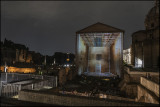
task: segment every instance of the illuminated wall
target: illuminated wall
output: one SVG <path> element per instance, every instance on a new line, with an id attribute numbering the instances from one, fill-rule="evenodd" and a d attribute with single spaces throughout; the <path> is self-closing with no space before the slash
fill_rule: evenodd
<path id="1" fill-rule="evenodd" d="M 18 73 L 16 72 L 21 73 L 34 73 L 36 70 L 33 68 L 23 68 L 11 67 L 7 67 L 7 72 L 8 72 L 12 73 L 10 72 L 15 73 L 15 72 Z M 4 66 L 0 66 L 0 69 L 3 73 L 4 71 Z"/>
<path id="2" fill-rule="evenodd" d="M 76 57 L 77 61 L 76 62 L 78 63 L 76 63 L 78 66 L 78 73 L 80 76 L 82 72 L 86 70 L 86 65 L 87 67 L 86 63 L 87 65 L 87 57 L 86 59 L 87 55 L 87 51 L 86 53 L 87 46 L 86 45 L 80 36 L 80 34 L 78 34 L 77 37 L 77 56 L 76 54 L 77 59 Z"/>
<path id="3" fill-rule="evenodd" d="M 131 64 L 131 49 L 129 48 L 124 50 L 123 51 L 123 61 L 128 64 Z"/>
<path id="4" fill-rule="evenodd" d="M 88 71 L 91 72 L 98 72 L 96 68 L 96 66 L 100 66 L 101 67 L 99 72 L 100 74 L 100 72 L 103 73 L 108 71 L 108 65 L 109 67 L 107 60 L 108 60 L 108 56 L 107 49 L 106 47 L 89 47 L 89 54 L 88 67 Z M 96 55 L 101 55 L 102 59 L 101 57 L 101 60 L 97 60 L 96 57 Z"/>
<path id="5" fill-rule="evenodd" d="M 111 73 L 121 76 L 122 63 L 123 57 L 123 35 L 121 32 L 115 41 L 113 45 L 112 43 L 111 50 Z"/>
<path id="6" fill-rule="evenodd" d="M 87 43 L 86 44 L 79 33 L 77 36 L 77 47 L 76 62 L 78 67 L 78 71 L 79 75 L 83 73 L 84 72 L 90 72 L 103 73 L 108 72 L 121 76 L 122 63 L 123 59 L 123 34 L 121 33 L 119 33 L 117 37 L 114 41 L 110 47 L 109 45 L 97 47 L 92 46 L 88 46 Z M 101 58 L 99 59 L 97 59 L 98 54 Z M 109 59 L 110 56 L 110 61 Z"/>

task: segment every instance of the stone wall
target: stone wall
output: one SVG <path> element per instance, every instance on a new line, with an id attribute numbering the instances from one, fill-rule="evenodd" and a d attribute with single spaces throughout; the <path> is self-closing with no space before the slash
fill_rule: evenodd
<path id="1" fill-rule="evenodd" d="M 124 78 L 126 82 L 128 81 L 129 82 L 140 83 L 140 77 L 144 76 L 144 77 L 148 75 L 146 74 L 150 74 L 150 76 L 155 78 L 159 77 L 159 72 L 151 72 L 137 71 L 130 71 L 132 70 L 128 67 L 124 66 Z"/>
<path id="2" fill-rule="evenodd" d="M 135 99 L 125 98 L 126 97 L 115 96 L 104 94 L 95 94 L 95 97 L 98 98 L 105 98 L 109 99 L 120 100 L 131 101 L 135 101 Z M 63 93 L 71 95 L 81 96 L 90 97 L 90 94 L 88 93 L 72 92 L 66 91 L 59 91 L 59 93 L 63 94 Z"/>
<path id="3" fill-rule="evenodd" d="M 145 87 L 149 90 L 153 92 L 158 98 L 159 96 L 159 84 L 155 83 L 154 82 L 149 80 L 149 79 L 143 77 L 142 76 L 140 80 L 142 81 L 140 81 L 141 85 Z"/>
<path id="4" fill-rule="evenodd" d="M 126 90 L 125 90 L 127 95 L 130 96 L 132 97 L 130 98 L 136 98 L 137 96 L 137 84 L 127 84 L 126 86 Z"/>
<path id="5" fill-rule="evenodd" d="M 45 87 L 50 87 L 48 88 L 56 87 L 56 85 L 55 81 L 45 80 L 42 80 L 35 82 L 22 85 L 21 87 L 22 91 L 23 89 L 34 90 L 39 90 L 44 88 Z"/>
<path id="6" fill-rule="evenodd" d="M 79 96 L 66 95 L 53 93 L 47 93 L 25 90 L 21 90 L 23 91 L 19 91 L 19 98 L 17 99 L 25 101 L 40 102 L 42 103 L 53 104 L 67 106 L 118 106 L 116 105 L 121 106 L 129 106 L 152 105 L 152 104 L 139 103 L 130 101 L 123 101 L 107 99 L 91 98 Z"/>
<path id="7" fill-rule="evenodd" d="M 134 96 L 136 101 L 141 102 L 154 103 L 159 104 L 158 100 L 159 98 L 159 85 L 156 80 L 159 80 L 159 72 L 149 72 L 131 71 L 130 68 L 126 67 L 124 67 L 124 78 L 122 82 L 120 83 L 124 82 L 123 83 L 120 87 L 121 91 L 125 91 L 128 96 Z M 146 78 L 145 79 L 146 74 L 150 74 L 150 79 L 152 79 L 152 81 Z M 153 81 L 154 79 L 154 83 Z"/>
<path id="8" fill-rule="evenodd" d="M 144 102 L 151 103 L 159 104 L 159 98 L 158 97 L 154 95 L 155 94 L 151 92 L 141 85 L 138 85 L 137 88 L 138 89 L 137 92 L 137 96 L 136 101 L 140 102 Z"/>

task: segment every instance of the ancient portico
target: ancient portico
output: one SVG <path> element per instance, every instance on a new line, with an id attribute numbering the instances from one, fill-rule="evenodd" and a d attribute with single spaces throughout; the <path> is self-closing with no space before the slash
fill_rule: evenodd
<path id="1" fill-rule="evenodd" d="M 78 67 L 78 73 L 80 74 L 85 73 L 89 73 L 95 75 L 99 75 L 110 76 L 114 74 L 117 75 L 121 76 L 122 59 L 123 43 L 123 37 L 124 31 L 120 29 L 104 24 L 100 23 L 96 23 L 81 30 L 76 32 L 76 63 Z"/>

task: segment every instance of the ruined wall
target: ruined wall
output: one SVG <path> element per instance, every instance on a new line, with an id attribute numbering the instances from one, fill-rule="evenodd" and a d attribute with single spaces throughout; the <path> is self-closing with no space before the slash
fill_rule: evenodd
<path id="1" fill-rule="evenodd" d="M 116 100 L 106 99 L 92 98 L 77 96 L 66 95 L 53 93 L 51 94 L 37 92 L 31 91 L 25 90 L 27 91 L 19 91 L 19 98 L 17 99 L 21 100 L 26 101 L 38 102 L 50 104 L 54 104 L 66 106 L 118 106 L 116 105 L 121 106 L 132 106 L 145 105 L 147 104 L 143 103 L 139 103 L 130 101 L 124 101 Z M 152 104 L 148 104 L 146 105 L 151 105 Z"/>
<path id="2" fill-rule="evenodd" d="M 136 97 L 136 101 L 141 102 L 151 103 L 155 103 L 158 104 L 159 102 L 158 103 L 159 97 L 158 99 L 159 93 L 159 84 L 155 82 L 157 82 L 160 81 L 156 78 L 159 78 L 159 73 L 157 72 L 146 72 L 130 71 L 131 70 L 127 67 L 124 67 L 125 74 L 124 75 L 124 80 L 122 81 L 126 81 L 120 86 L 121 90 L 125 90 L 126 94 L 130 96 L 130 95 Z M 149 73 L 151 77 L 152 81 L 141 76 L 146 76 L 147 73 Z"/>
<path id="3" fill-rule="evenodd" d="M 129 81 L 128 82 L 140 83 L 140 79 L 142 76 L 146 77 L 148 73 L 149 75 L 150 73 L 150 77 L 151 76 L 153 80 L 158 82 L 159 80 L 159 72 L 146 72 L 142 71 L 144 72 L 135 71 L 131 71 L 129 67 L 124 66 L 124 78 L 123 76 L 124 80 L 128 80 L 125 82 Z"/>
<path id="4" fill-rule="evenodd" d="M 20 62 L 25 62 L 26 58 L 26 50 L 22 49 L 19 51 L 19 57 L 18 55 L 19 59 L 18 57 L 19 61 Z"/>
<path id="5" fill-rule="evenodd" d="M 26 61 L 27 63 L 31 63 L 32 59 L 32 55 L 30 54 L 28 54 L 27 57 Z"/>
<path id="6" fill-rule="evenodd" d="M 127 95 L 131 97 L 132 98 L 136 98 L 137 96 L 137 84 L 127 84 L 126 86 L 126 90 L 125 90 Z"/>
<path id="7" fill-rule="evenodd" d="M 155 96 L 143 87 L 140 85 L 138 85 L 137 88 L 137 96 L 136 101 L 142 102 L 151 103 L 159 104 L 159 98 Z"/>
<path id="8" fill-rule="evenodd" d="M 153 92 L 158 98 L 159 96 L 159 84 L 156 83 L 146 78 L 142 77 L 141 76 L 140 81 L 141 85 L 145 87 L 149 90 Z"/>

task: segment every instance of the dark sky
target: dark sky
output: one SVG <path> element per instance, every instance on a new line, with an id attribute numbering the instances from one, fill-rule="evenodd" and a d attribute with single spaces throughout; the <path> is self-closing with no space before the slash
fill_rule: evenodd
<path id="1" fill-rule="evenodd" d="M 53 55 L 56 51 L 63 52 L 68 52 L 75 53 L 75 32 L 84 28 L 92 24 L 99 22 L 110 25 L 117 28 L 125 30 L 124 43 L 124 49 L 128 48 L 131 44 L 131 34 L 136 31 L 144 29 L 144 23 L 145 17 L 150 9 L 154 6 L 154 1 L 95 1 L 54 1 L 12 1 L 14 2 L 8 1 L 1 1 L 1 39 L 4 40 L 4 38 L 11 40 L 16 43 L 20 43 L 28 46 L 31 51 L 39 52 L 44 55 Z"/>

